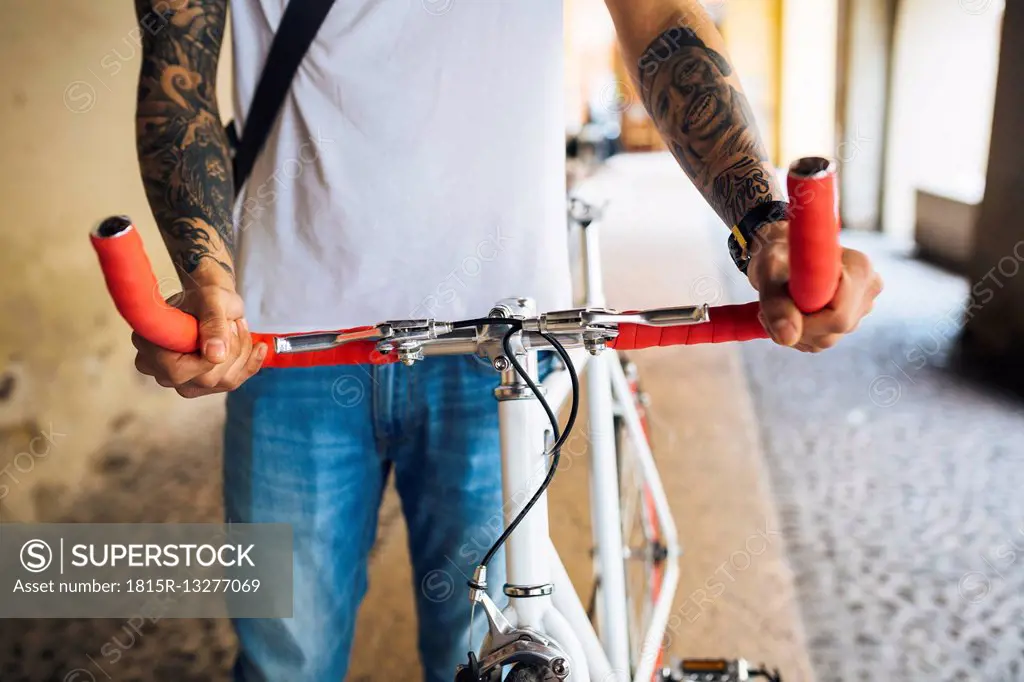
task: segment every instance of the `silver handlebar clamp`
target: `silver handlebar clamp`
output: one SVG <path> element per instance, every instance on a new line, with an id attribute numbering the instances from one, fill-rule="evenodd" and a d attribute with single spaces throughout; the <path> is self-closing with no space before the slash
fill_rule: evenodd
<path id="1" fill-rule="evenodd" d="M 409 320 L 391 322 L 384 324 L 390 329 L 391 334 L 377 343 L 377 351 L 383 354 L 396 352 L 400 361 L 407 366 L 411 366 L 417 361 L 423 359 L 422 348 L 425 342 L 435 341 L 442 336 L 452 332 L 454 327 L 451 323 L 432 320 Z"/>

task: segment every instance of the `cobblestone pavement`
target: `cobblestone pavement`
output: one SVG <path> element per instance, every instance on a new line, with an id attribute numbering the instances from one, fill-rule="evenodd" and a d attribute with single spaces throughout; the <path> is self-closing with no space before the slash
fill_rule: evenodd
<path id="1" fill-rule="evenodd" d="M 797 586 L 814 666 L 821 682 L 874 680 L 1013 682 L 1024 680 L 1024 478 L 1024 409 L 1019 401 L 974 384 L 948 369 L 967 286 L 963 280 L 893 254 L 878 239 L 852 239 L 874 255 L 887 286 L 874 314 L 855 335 L 828 353 L 809 357 L 761 343 L 743 349 Z"/>

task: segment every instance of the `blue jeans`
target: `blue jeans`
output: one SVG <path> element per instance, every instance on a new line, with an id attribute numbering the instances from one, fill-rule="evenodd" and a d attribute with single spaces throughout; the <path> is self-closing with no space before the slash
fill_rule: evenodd
<path id="1" fill-rule="evenodd" d="M 241 646 L 234 679 L 250 682 L 337 682 L 346 676 L 357 610 L 367 590 L 367 558 L 375 540 L 381 494 L 392 466 L 406 521 L 413 568 L 413 590 L 419 622 L 418 646 L 428 682 L 452 682 L 456 665 L 466 659 L 469 617 L 468 589 L 464 583 L 502 528 L 501 470 L 497 409 L 492 393 L 500 378 L 483 360 L 465 356 L 429 359 L 411 368 L 396 365 L 263 370 L 228 397 L 224 468 L 226 515 L 232 522 L 289 522 L 294 532 L 294 609 L 292 619 L 239 619 L 234 622 Z M 489 565 L 488 585 L 499 595 L 504 581 L 504 559 L 500 554 Z M 485 623 L 478 617 L 474 642 L 478 645 Z"/>

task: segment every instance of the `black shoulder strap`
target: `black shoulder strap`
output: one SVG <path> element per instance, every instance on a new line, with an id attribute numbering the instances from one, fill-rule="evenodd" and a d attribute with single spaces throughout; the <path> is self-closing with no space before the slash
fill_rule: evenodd
<path id="1" fill-rule="evenodd" d="M 234 142 L 233 171 L 236 196 L 248 178 L 255 162 L 270 134 L 298 68 L 335 1 L 331 0 L 289 0 L 273 40 L 242 131 L 241 140 L 237 139 L 234 122 L 228 124 L 228 136 Z"/>

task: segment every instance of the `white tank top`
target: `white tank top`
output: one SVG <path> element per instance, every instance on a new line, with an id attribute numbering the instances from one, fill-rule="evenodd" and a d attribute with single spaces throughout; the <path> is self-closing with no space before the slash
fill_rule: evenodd
<path id="1" fill-rule="evenodd" d="M 565 217 L 564 112 L 561 0 L 338 0 L 297 73 L 280 117 L 236 207 L 237 277 L 251 329 L 267 333 L 341 328 L 392 319 L 459 319 L 484 315 L 499 298 L 533 296 L 542 311 L 570 306 Z M 240 130 L 287 0 L 232 0 L 236 119 Z"/>

